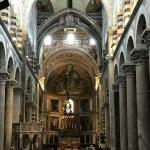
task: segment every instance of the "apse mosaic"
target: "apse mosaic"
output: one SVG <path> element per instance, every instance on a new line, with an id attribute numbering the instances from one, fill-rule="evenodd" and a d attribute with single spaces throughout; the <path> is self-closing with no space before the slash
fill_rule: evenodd
<path id="1" fill-rule="evenodd" d="M 90 76 L 90 75 L 86 73 L 88 72 L 84 72 L 82 76 L 84 77 L 81 77 L 81 71 L 80 74 L 76 71 L 72 65 L 68 65 L 66 69 L 60 72 L 55 74 L 48 79 L 47 90 L 52 93 L 55 94 L 66 94 L 66 91 L 69 91 L 70 94 L 82 94 L 91 93 L 92 89 L 91 87 L 92 83 Z"/>

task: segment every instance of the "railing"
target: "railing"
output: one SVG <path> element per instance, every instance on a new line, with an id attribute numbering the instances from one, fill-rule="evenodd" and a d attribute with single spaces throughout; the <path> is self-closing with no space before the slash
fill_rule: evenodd
<path id="1" fill-rule="evenodd" d="M 90 40 L 75 40 L 74 43 L 70 44 L 69 44 L 67 40 L 54 40 L 50 43 L 53 43 L 49 46 L 44 45 L 44 48 L 47 49 L 53 49 L 65 47 L 76 47 L 88 50 L 88 52 L 90 48 L 91 50 L 91 47 L 89 41 Z"/>

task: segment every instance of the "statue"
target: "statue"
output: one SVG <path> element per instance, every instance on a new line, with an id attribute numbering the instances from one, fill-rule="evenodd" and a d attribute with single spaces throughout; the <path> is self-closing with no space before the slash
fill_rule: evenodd
<path id="1" fill-rule="evenodd" d="M 64 17 L 60 18 L 59 23 L 59 25 L 63 25 L 65 22 L 64 18 L 62 18 Z"/>
<path id="2" fill-rule="evenodd" d="M 73 26 L 75 23 L 74 16 L 70 14 L 71 15 L 67 15 L 65 18 L 66 27 L 67 26 Z"/>

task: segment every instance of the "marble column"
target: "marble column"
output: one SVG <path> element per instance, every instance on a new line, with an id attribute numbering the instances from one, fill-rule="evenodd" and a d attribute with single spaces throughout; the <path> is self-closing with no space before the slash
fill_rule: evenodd
<path id="1" fill-rule="evenodd" d="M 135 74 L 135 67 L 132 63 L 128 64 L 130 63 L 123 65 L 123 69 L 126 76 L 126 80 L 127 94 L 127 119 L 128 135 L 128 150 L 138 150 L 138 141 L 137 124 L 137 110 L 136 93 L 136 83 L 135 79 L 136 81 Z"/>
<path id="2" fill-rule="evenodd" d="M 8 78 L 8 73 L 6 72 L 2 73 L 1 71 L 0 74 L 0 150 L 3 150 L 4 144 L 4 122 L 5 114 L 4 116 L 5 112 L 5 88 L 6 82 Z"/>
<path id="3" fill-rule="evenodd" d="M 21 90 L 20 86 L 16 86 L 14 90 L 14 96 L 13 111 L 13 123 L 19 123 L 20 119 L 21 111 L 21 99 L 20 94 L 21 96 Z"/>
<path id="4" fill-rule="evenodd" d="M 26 102 L 26 108 L 25 112 L 26 110 L 25 116 L 26 120 L 24 121 L 28 122 L 31 122 L 32 120 L 32 110 L 33 102 Z"/>
<path id="5" fill-rule="evenodd" d="M 142 34 L 141 36 L 143 40 L 144 38 L 144 41 L 149 51 L 149 85 L 150 83 L 150 28 L 146 28 Z M 149 93 L 150 95 L 150 90 Z"/>
<path id="6" fill-rule="evenodd" d="M 6 90 L 7 94 L 6 101 L 5 110 L 6 108 L 5 113 L 5 131 L 6 141 L 6 145 L 7 149 L 10 149 L 11 148 L 12 134 L 12 129 L 13 113 L 13 89 L 16 84 L 16 81 L 14 80 L 8 80 L 7 85 L 7 92 Z"/>
<path id="7" fill-rule="evenodd" d="M 120 150 L 120 120 L 119 105 L 119 87 L 115 82 L 112 86 L 113 92 L 114 107 L 114 111 L 115 121 L 114 120 L 115 128 L 115 150 Z"/>
<path id="8" fill-rule="evenodd" d="M 146 61 L 148 57 L 148 50 L 144 48 L 137 49 L 136 47 L 131 53 L 132 60 L 133 60 L 136 65 L 136 89 L 137 105 L 137 109 L 138 127 L 138 140 L 139 150 L 150 150 L 150 112 L 150 106 L 149 91 L 148 86 L 149 88 L 148 75 L 148 69 L 146 63 Z"/>
<path id="9" fill-rule="evenodd" d="M 40 98 L 39 100 L 40 94 L 40 89 L 39 85 L 40 87 L 39 83 L 37 83 L 36 92 L 36 114 L 35 112 L 37 122 L 39 122 L 39 104 Z"/>
<path id="10" fill-rule="evenodd" d="M 108 146 L 110 146 L 110 123 L 109 110 L 109 103 L 107 102 L 106 101 L 104 105 L 105 111 L 105 130 L 106 144 Z"/>
<path id="11" fill-rule="evenodd" d="M 108 70 L 109 74 L 109 108 L 110 112 L 109 110 L 110 120 L 110 135 L 111 137 L 110 142 L 111 146 L 111 150 L 116 150 L 116 146 L 115 144 L 116 142 L 115 139 L 116 141 L 115 136 L 115 122 L 114 124 L 115 120 L 115 115 L 114 104 L 114 100 L 112 99 L 114 99 L 113 95 L 114 97 L 113 92 L 112 85 L 114 81 L 114 65 L 113 67 L 114 63 L 110 55 L 108 58 L 108 64 L 109 68 L 108 66 L 109 72 Z M 110 51 L 109 53 L 111 53 Z M 110 49 L 111 51 L 111 48 Z"/>
<path id="12" fill-rule="evenodd" d="M 118 80 L 117 78 L 119 85 L 119 103 L 120 119 L 120 146 L 121 150 L 127 150 L 128 145 L 127 140 L 127 104 L 126 97 L 127 99 L 126 94 L 126 83 L 125 76 L 123 75 L 118 76 Z"/>

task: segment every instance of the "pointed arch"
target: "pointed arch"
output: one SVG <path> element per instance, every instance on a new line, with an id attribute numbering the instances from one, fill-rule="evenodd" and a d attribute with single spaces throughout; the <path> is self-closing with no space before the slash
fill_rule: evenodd
<path id="1" fill-rule="evenodd" d="M 18 85 L 22 84 L 21 83 L 21 75 L 18 67 L 15 72 L 15 80 L 16 80 Z"/>
<path id="2" fill-rule="evenodd" d="M 50 18 L 39 28 L 37 38 L 38 36 L 38 48 L 37 52 L 38 60 L 38 62 L 40 58 L 39 58 L 41 51 L 41 46 L 43 42 L 44 38 L 48 33 L 52 33 L 60 29 L 65 26 L 67 27 L 66 20 L 68 15 L 72 17 L 72 21 L 73 22 L 69 21 L 69 24 L 70 22 L 72 27 L 76 27 L 81 29 L 87 32 L 92 36 L 94 37 L 97 42 L 97 44 L 99 51 L 97 52 L 98 56 L 98 60 L 100 60 L 99 57 L 100 57 L 102 52 L 101 43 L 101 31 L 95 23 L 91 19 L 91 18 L 81 12 L 74 9 L 65 9 L 54 16 Z"/>
<path id="3" fill-rule="evenodd" d="M 32 82 L 31 77 L 28 77 L 27 84 L 27 93 L 32 93 Z"/>
<path id="4" fill-rule="evenodd" d="M 114 70 L 114 77 L 115 81 L 118 75 L 118 67 L 116 63 Z"/>
<path id="5" fill-rule="evenodd" d="M 21 86 L 21 77 L 20 72 L 18 66 L 15 72 L 15 79 L 17 83 L 16 89 L 15 87 L 14 90 L 13 107 L 13 123 L 18 123 L 20 121 L 21 109 L 22 102 L 21 99 L 21 90 L 20 92 L 21 88 L 20 90 Z"/>
<path id="6" fill-rule="evenodd" d="M 123 52 L 121 52 L 119 62 L 119 73 L 122 73 L 122 65 L 124 64 L 125 60 Z"/>
<path id="7" fill-rule="evenodd" d="M 142 47 L 140 46 L 144 43 L 143 42 L 141 38 L 141 36 L 143 32 L 147 26 L 146 23 L 146 19 L 144 15 L 145 14 L 141 14 L 138 21 L 136 33 L 136 47 Z"/>
<path id="8" fill-rule="evenodd" d="M 130 36 L 127 43 L 127 51 L 126 55 L 127 61 L 131 61 L 131 57 L 130 54 L 134 47 L 134 45 L 133 38 Z"/>
<path id="9" fill-rule="evenodd" d="M 0 70 L 5 70 L 6 64 L 5 50 L 4 46 L 2 42 L 0 42 Z"/>
<path id="10" fill-rule="evenodd" d="M 12 79 L 14 78 L 14 65 L 12 57 L 11 56 L 8 60 L 8 63 L 7 70 L 9 74 L 9 78 Z"/>

